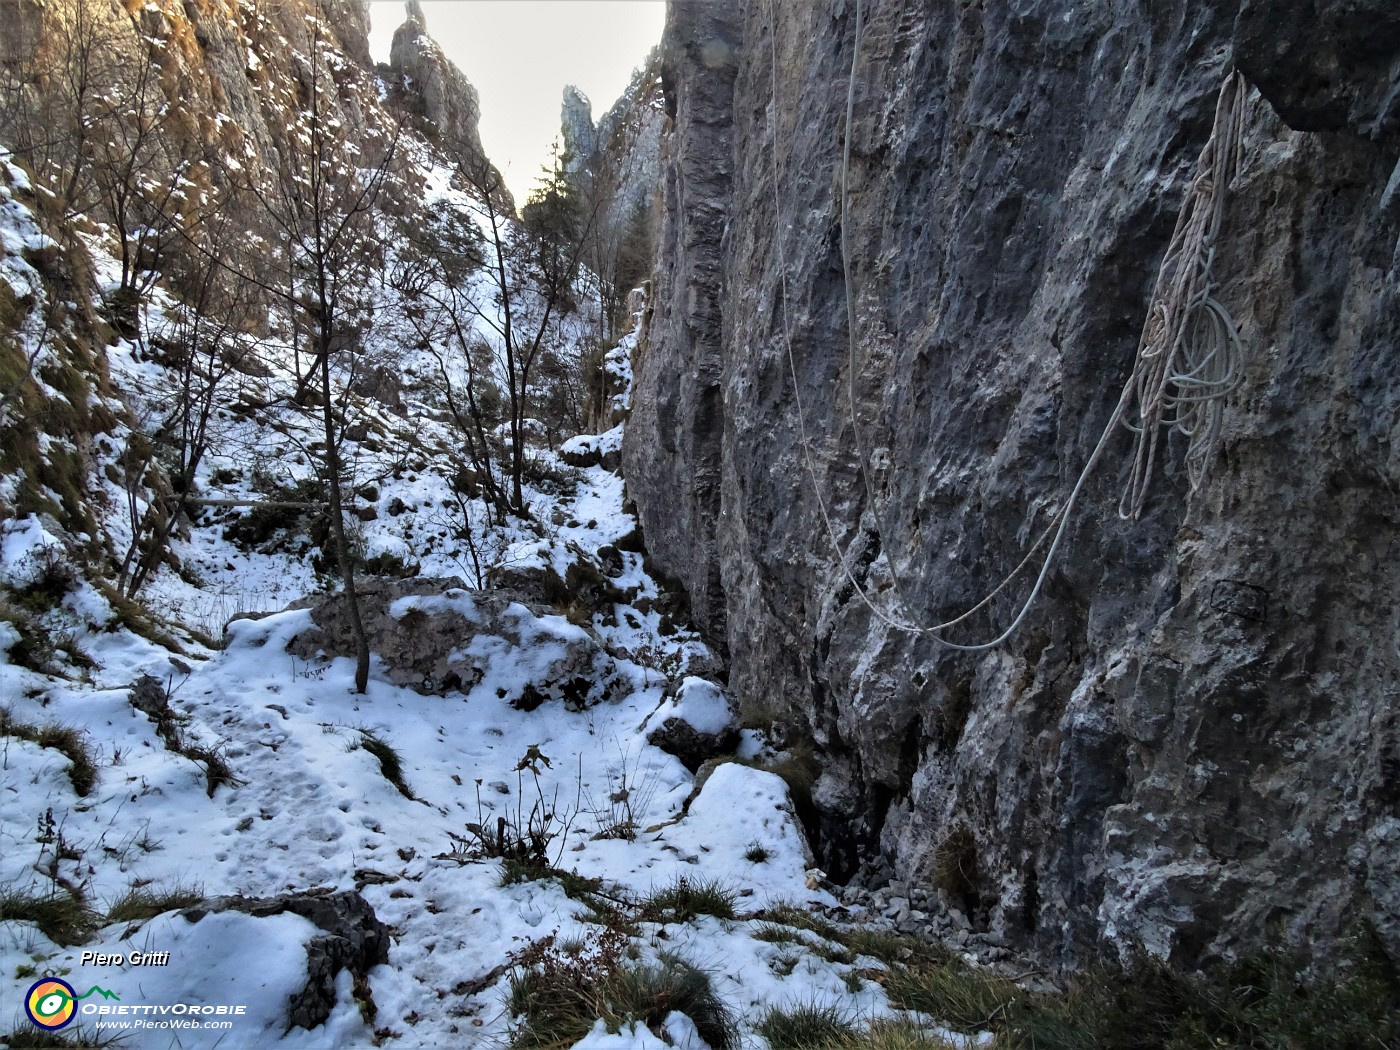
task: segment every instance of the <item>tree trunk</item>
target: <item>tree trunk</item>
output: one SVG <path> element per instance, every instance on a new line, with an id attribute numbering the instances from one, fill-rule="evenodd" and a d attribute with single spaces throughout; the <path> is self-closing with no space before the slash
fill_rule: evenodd
<path id="1" fill-rule="evenodd" d="M 340 466 L 329 367 L 329 332 L 322 331 L 320 353 L 324 433 L 326 444 L 325 462 L 331 536 L 341 576 L 356 649 L 355 691 L 362 694 L 366 692 L 370 659 L 369 643 L 362 619 L 356 588 L 354 566 L 345 532 L 341 493 Z"/>

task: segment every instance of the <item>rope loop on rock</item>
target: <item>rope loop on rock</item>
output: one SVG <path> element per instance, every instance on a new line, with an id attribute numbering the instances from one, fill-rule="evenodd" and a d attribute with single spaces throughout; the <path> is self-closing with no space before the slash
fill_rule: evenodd
<path id="1" fill-rule="evenodd" d="M 1152 481 L 1161 429 L 1176 430 L 1189 439 L 1185 462 L 1191 490 L 1196 491 L 1207 472 L 1223 422 L 1223 399 L 1241 385 L 1245 352 L 1232 316 L 1214 294 L 1218 287 L 1212 276 L 1215 247 L 1222 226 L 1229 185 L 1241 166 L 1246 90 L 1244 79 L 1237 71 L 1228 76 L 1218 98 L 1212 134 L 1200 156 L 1197 170 L 1160 268 L 1130 383 L 1131 398 L 1122 424 L 1135 434 L 1132 468 L 1118 507 L 1121 518 L 1139 519 Z"/>

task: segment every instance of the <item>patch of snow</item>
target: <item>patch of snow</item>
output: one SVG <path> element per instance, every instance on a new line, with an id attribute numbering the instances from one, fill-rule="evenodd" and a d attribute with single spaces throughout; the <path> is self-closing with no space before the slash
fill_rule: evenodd
<path id="1" fill-rule="evenodd" d="M 685 677 L 675 695 L 664 702 L 648 720 L 650 726 L 661 726 L 667 719 L 675 718 L 688 724 L 698 732 L 715 735 L 721 733 L 734 722 L 734 715 L 726 698 L 718 686 L 711 682 L 694 676 Z"/>
<path id="2" fill-rule="evenodd" d="M 411 612 L 416 611 L 430 615 L 448 612 L 457 614 L 470 621 L 477 621 L 479 616 L 475 602 L 465 590 L 454 588 L 446 591 L 440 595 L 432 595 L 408 596 L 397 599 L 389 605 L 388 614 L 392 619 L 401 620 Z"/>
<path id="3" fill-rule="evenodd" d="M 21 520 L 9 519 L 0 524 L 0 581 L 19 589 L 32 584 L 43 574 L 45 563 L 52 558 L 63 558 L 64 546 L 59 537 L 46 529 L 37 516 L 31 514 Z"/>
<path id="4" fill-rule="evenodd" d="M 644 1025 L 637 1023 L 625 1026 L 615 1033 L 609 1033 L 601 1018 L 588 1035 L 573 1045 L 573 1050 L 665 1050 L 672 1045 L 656 1036 Z"/>
<path id="5" fill-rule="evenodd" d="M 579 435 L 569 439 L 560 445 L 561 453 L 585 454 L 592 452 L 605 453 L 615 451 L 621 451 L 624 428 L 621 424 L 601 434 L 591 435 Z"/>

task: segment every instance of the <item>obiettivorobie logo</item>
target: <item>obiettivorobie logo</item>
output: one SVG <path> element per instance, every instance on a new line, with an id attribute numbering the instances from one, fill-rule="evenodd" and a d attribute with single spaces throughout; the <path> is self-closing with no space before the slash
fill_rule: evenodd
<path id="1" fill-rule="evenodd" d="M 247 1016 L 247 1005 L 239 1003 L 193 1003 L 178 1001 L 169 1003 L 125 1004 L 117 993 L 96 984 L 80 995 L 68 981 L 53 976 L 38 981 L 30 987 L 25 998 L 26 1015 L 31 1023 L 45 1031 L 57 1031 L 72 1023 L 79 1015 L 94 1022 L 99 1029 L 231 1029 L 237 1019 Z M 92 997 L 94 1001 L 81 1002 Z"/>
<path id="2" fill-rule="evenodd" d="M 43 1029 L 53 1031 L 63 1028 L 74 1020 L 77 1012 L 76 1003 L 95 994 L 105 999 L 120 1001 L 120 997 L 112 991 L 94 985 L 85 993 L 78 995 L 72 985 L 59 978 L 45 978 L 32 985 L 26 996 L 25 1007 L 28 1018 L 33 1024 Z"/>

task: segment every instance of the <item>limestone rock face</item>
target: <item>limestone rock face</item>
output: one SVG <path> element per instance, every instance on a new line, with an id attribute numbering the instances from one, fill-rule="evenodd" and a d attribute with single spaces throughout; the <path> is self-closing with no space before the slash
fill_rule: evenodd
<path id="1" fill-rule="evenodd" d="M 579 170 L 597 149 L 597 137 L 593 122 L 591 102 L 581 91 L 572 85 L 567 85 L 564 89 L 561 110 L 561 129 L 564 148 L 570 156 L 569 167 L 570 173 Z"/>
<path id="2" fill-rule="evenodd" d="M 409 97 L 415 100 L 423 115 L 444 143 L 470 161 L 482 161 L 485 155 L 480 141 L 478 127 L 480 108 L 478 93 L 460 70 L 447 59 L 441 48 L 428 34 L 424 12 L 419 0 L 410 0 L 405 4 L 407 20 L 396 30 L 391 44 L 390 69 Z"/>
<path id="3" fill-rule="evenodd" d="M 594 148 L 591 166 L 595 174 L 602 174 L 608 181 L 610 222 L 620 228 L 633 216 L 641 212 L 651 224 L 651 212 L 658 192 L 660 175 L 660 143 L 665 117 L 659 80 L 660 54 L 654 50 L 636 72 L 621 96 L 598 121 L 593 133 Z"/>
<path id="4" fill-rule="evenodd" d="M 584 264 L 597 275 L 606 316 L 602 337 L 611 346 L 629 330 L 635 313 L 627 302 L 629 294 L 645 283 L 656 235 L 656 211 L 660 174 L 660 140 L 665 117 L 662 103 L 659 50 L 653 49 L 644 64 L 636 70 L 620 97 L 595 124 L 591 102 L 574 87 L 565 87 L 561 112 L 564 143 L 568 152 L 567 169 L 570 183 L 592 217 L 593 229 Z"/>
<path id="5" fill-rule="evenodd" d="M 709 2 L 669 6 L 662 72 L 666 109 L 676 128 L 668 138 L 662 178 L 662 207 L 652 301 L 664 305 L 652 316 L 650 342 L 659 350 L 641 354 L 635 370 L 633 410 L 624 446 L 624 468 L 631 491 L 642 495 L 639 505 L 654 565 L 686 588 L 696 626 L 722 651 L 724 612 L 715 529 L 719 508 L 721 429 L 722 242 L 729 215 L 732 176 L 734 87 L 741 27 L 727 7 Z"/>
<path id="6" fill-rule="evenodd" d="M 1349 130 L 1379 141 L 1400 131 L 1400 7 L 1366 0 L 1243 0 L 1235 26 L 1235 54 L 1241 69 L 1263 92 L 1283 120 L 1300 131 Z"/>
<path id="7" fill-rule="evenodd" d="M 1370 920 L 1400 959 L 1400 721 L 1400 602 L 1400 283 L 1395 6 L 1386 0 L 1319 3 L 1321 23 L 1291 17 L 1292 0 L 1196 5 L 1123 5 L 1104 0 L 995 0 L 970 8 L 863 0 L 864 36 L 851 83 L 856 5 L 715 3 L 672 4 L 664 46 L 668 114 L 654 316 L 638 362 L 623 464 L 655 564 L 687 587 L 696 619 L 728 651 L 730 688 L 748 717 L 763 711 L 815 745 L 822 774 L 813 789 L 820 865 L 839 878 L 886 859 L 902 881 L 940 893 L 982 928 L 1070 966 L 1104 944 L 1141 946 L 1186 963 L 1273 943 L 1329 945 L 1356 919 Z M 1258 85 L 1214 263 L 1215 297 L 1233 313 L 1249 356 L 1203 485 L 1189 490 L 1180 437 L 1168 438 L 1142 519 L 1118 518 L 1132 435 L 1113 433 L 1080 496 L 1038 602 L 1004 644 L 968 653 L 890 626 L 871 611 L 936 625 L 974 607 L 1012 572 L 1069 494 L 1109 422 L 1131 368 L 1154 281 L 1232 61 Z M 1030 584 L 1022 576 L 942 636 L 959 643 L 990 641 L 1012 622 Z M 848 91 L 852 110 L 847 263 L 842 258 L 841 159 Z M 856 349 L 849 353 L 845 278 L 855 299 Z"/>

